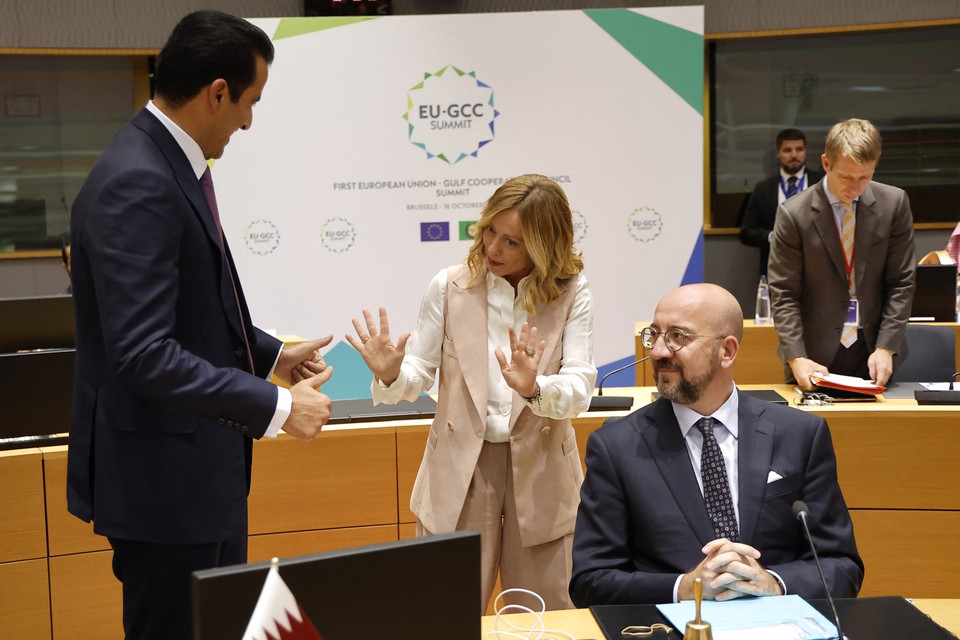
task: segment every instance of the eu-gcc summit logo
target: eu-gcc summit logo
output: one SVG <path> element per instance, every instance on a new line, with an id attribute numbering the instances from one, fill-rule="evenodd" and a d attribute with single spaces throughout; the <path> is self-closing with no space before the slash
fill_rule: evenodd
<path id="1" fill-rule="evenodd" d="M 356 232 L 352 223 L 347 219 L 340 217 L 331 217 L 323 225 L 321 229 L 321 242 L 326 249 L 334 253 L 342 253 L 350 249 L 353 245 L 356 239 Z"/>
<path id="2" fill-rule="evenodd" d="M 455 164 L 468 157 L 477 157 L 478 150 L 494 140 L 494 121 L 499 115 L 494 106 L 493 88 L 476 78 L 476 71 L 466 72 L 449 65 L 434 73 L 425 73 L 422 81 L 409 89 L 407 96 L 407 110 L 402 117 L 408 122 L 408 138 L 411 143 L 425 151 L 428 159 L 437 158 L 448 164 Z"/>
<path id="3" fill-rule="evenodd" d="M 245 230 L 244 235 L 245 244 L 250 251 L 257 255 L 264 255 L 272 253 L 278 248 L 280 237 L 279 230 L 274 224 L 267 220 L 259 219 L 250 223 Z"/>
<path id="4" fill-rule="evenodd" d="M 662 230 L 663 222 L 660 214 L 653 208 L 645 207 L 635 209 L 629 217 L 627 225 L 630 235 L 636 240 L 642 242 L 648 242 L 657 238 L 660 234 Z"/>
<path id="5" fill-rule="evenodd" d="M 572 210 L 572 219 L 574 235 L 573 244 L 577 249 L 582 250 L 588 227 L 586 216 L 578 210 Z"/>

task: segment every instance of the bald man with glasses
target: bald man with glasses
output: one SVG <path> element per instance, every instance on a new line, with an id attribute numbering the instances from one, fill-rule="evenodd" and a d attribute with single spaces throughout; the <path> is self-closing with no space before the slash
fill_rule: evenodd
<path id="1" fill-rule="evenodd" d="M 659 399 L 623 418 L 611 419 L 589 437 L 586 453 L 587 468 L 574 536 L 571 599 L 577 607 L 610 604 L 659 604 L 692 598 L 694 578 L 702 578 L 706 599 L 727 600 L 748 596 L 798 594 L 805 598 L 825 598 L 816 566 L 791 507 L 799 499 L 809 506 L 811 531 L 833 596 L 856 597 L 863 581 L 863 566 L 854 538 L 852 523 L 837 480 L 836 459 L 827 423 L 818 416 L 745 396 L 734 385 L 734 367 L 744 322 L 738 301 L 728 292 L 712 284 L 683 286 L 666 295 L 657 306 L 652 325 L 640 334 L 645 347 L 650 350 Z"/>

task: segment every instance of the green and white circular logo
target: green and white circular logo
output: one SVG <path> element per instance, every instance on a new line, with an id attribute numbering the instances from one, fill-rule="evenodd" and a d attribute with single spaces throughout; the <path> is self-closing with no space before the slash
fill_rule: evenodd
<path id="1" fill-rule="evenodd" d="M 349 250 L 355 242 L 356 238 L 356 232 L 352 223 L 345 218 L 339 217 L 331 217 L 323 225 L 321 229 L 321 242 L 326 249 L 334 253 L 342 253 Z"/>
<path id="2" fill-rule="evenodd" d="M 427 159 L 437 158 L 449 164 L 455 164 L 468 157 L 476 157 L 481 148 L 494 140 L 494 121 L 500 115 L 494 106 L 494 89 L 477 78 L 475 71 L 465 72 L 449 64 L 435 73 L 425 73 L 423 80 L 409 89 L 407 95 L 407 110 L 403 116 L 408 125 L 408 138 L 411 143 L 426 152 Z"/>
<path id="3" fill-rule="evenodd" d="M 263 219 L 259 219 L 250 223 L 244 231 L 244 239 L 247 249 L 257 255 L 264 255 L 272 253 L 278 248 L 280 239 L 279 229 L 270 221 Z"/>
<path id="4" fill-rule="evenodd" d="M 630 235 L 636 240 L 642 242 L 649 242 L 656 239 L 661 233 L 663 224 L 661 216 L 655 209 L 647 207 L 642 207 L 634 210 L 628 219 L 627 225 Z"/>
<path id="5" fill-rule="evenodd" d="M 574 235 L 573 240 L 573 246 L 577 248 L 582 248 L 582 244 L 587 234 L 588 226 L 586 216 L 579 211 L 573 209 L 572 214 L 572 222 Z"/>

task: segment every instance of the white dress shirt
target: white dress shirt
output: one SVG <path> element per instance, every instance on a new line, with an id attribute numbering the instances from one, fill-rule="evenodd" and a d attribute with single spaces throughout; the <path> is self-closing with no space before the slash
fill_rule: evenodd
<path id="1" fill-rule="evenodd" d="M 823 190 L 832 208 L 836 226 L 839 234 L 842 234 L 842 224 L 845 213 L 840 201 L 839 197 L 832 193 L 828 187 L 827 180 L 822 180 Z M 856 213 L 859 197 L 850 204 L 854 214 Z"/>
<path id="2" fill-rule="evenodd" d="M 704 416 L 684 405 L 672 403 L 673 409 L 685 441 L 698 484 L 702 495 L 703 487 L 701 468 L 701 457 L 703 442 L 703 436 L 699 429 L 693 428 L 697 421 L 705 417 L 713 417 L 719 424 L 714 425 L 714 433 L 723 456 L 729 484 L 730 493 L 739 529 L 740 528 L 739 507 L 738 444 L 739 430 L 739 393 L 734 384 L 727 400 L 711 416 Z M 683 574 L 675 582 L 673 594 L 674 602 L 678 602 L 679 587 Z M 787 592 L 785 584 L 779 575 L 775 572 L 767 570 L 780 584 L 785 595 Z"/>
<path id="3" fill-rule="evenodd" d="M 710 416 L 704 416 L 684 405 L 673 403 L 673 409 L 685 441 L 698 483 L 702 494 L 703 486 L 701 471 L 701 455 L 703 443 L 703 436 L 699 429 L 693 428 L 697 421 L 705 417 L 712 417 L 720 423 L 714 426 L 714 432 L 723 456 L 727 475 L 730 486 L 730 493 L 739 529 L 738 442 L 738 414 L 739 404 L 738 395 L 734 386 L 728 399 Z"/>
<path id="4" fill-rule="evenodd" d="M 555 419 L 571 418 L 588 408 L 598 373 L 593 364 L 592 339 L 592 297 L 586 278 L 581 274 L 572 279 L 575 292 L 574 302 L 563 329 L 561 370 L 555 375 L 537 375 L 537 382 L 540 386 L 539 402 L 527 402 L 534 414 Z M 375 379 L 371 387 L 374 403 L 395 403 L 400 400 L 413 400 L 433 387 L 440 362 L 444 332 L 444 309 L 448 270 L 443 268 L 432 280 L 423 299 L 416 329 L 408 342 L 399 377 L 388 387 Z M 506 384 L 494 352 L 498 347 L 510 358 L 509 329 L 511 325 L 519 336 L 522 325 L 529 318 L 512 286 L 503 278 L 486 273 L 488 323 L 488 398 L 485 440 L 492 442 L 505 442 L 509 440 L 509 427 L 514 390 Z M 525 277 L 518 285 L 521 289 L 528 283 Z"/>
<path id="5" fill-rule="evenodd" d="M 778 195 L 778 205 L 783 203 L 786 199 L 785 189 L 791 176 L 797 178 L 797 185 L 798 189 L 797 193 L 804 190 L 810 186 L 805 166 L 803 166 L 794 174 L 790 174 L 781 167 L 779 172 L 780 174 L 780 183 L 777 191 Z"/>

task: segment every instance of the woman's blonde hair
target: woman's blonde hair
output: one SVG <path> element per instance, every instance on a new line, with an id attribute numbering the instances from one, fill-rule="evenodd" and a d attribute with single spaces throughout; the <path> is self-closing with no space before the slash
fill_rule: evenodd
<path id="1" fill-rule="evenodd" d="M 560 297 L 562 283 L 583 270 L 582 256 L 573 251 L 573 226 L 571 210 L 564 190 L 554 181 L 542 175 L 527 174 L 510 179 L 498 188 L 485 204 L 476 227 L 475 239 L 466 261 L 471 273 L 470 286 L 476 285 L 486 274 L 486 258 L 483 240 L 485 230 L 497 214 L 508 209 L 516 209 L 519 215 L 524 245 L 533 263 L 533 268 L 521 295 L 521 304 L 530 315 Z"/>

